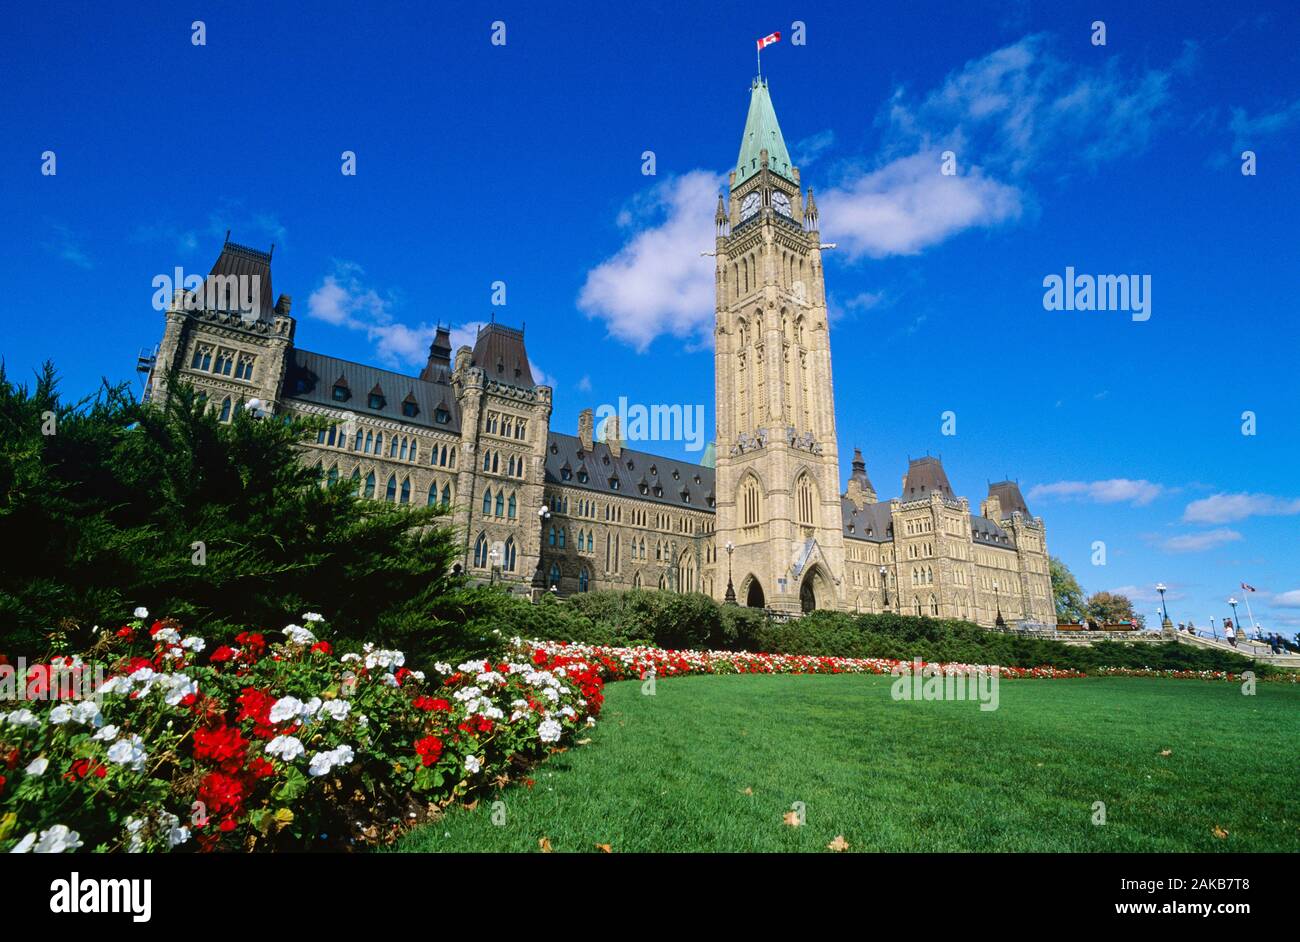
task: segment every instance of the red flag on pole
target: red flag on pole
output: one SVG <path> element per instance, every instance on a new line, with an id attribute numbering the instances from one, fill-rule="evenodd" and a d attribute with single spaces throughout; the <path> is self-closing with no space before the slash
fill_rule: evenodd
<path id="1" fill-rule="evenodd" d="M 1257 591 L 1254 587 L 1242 582 L 1241 587 L 1243 590 L 1253 592 Z"/>
<path id="2" fill-rule="evenodd" d="M 781 36 L 780 32 L 777 31 L 756 41 L 757 46 L 757 50 L 761 52 L 762 49 L 779 41 Z"/>

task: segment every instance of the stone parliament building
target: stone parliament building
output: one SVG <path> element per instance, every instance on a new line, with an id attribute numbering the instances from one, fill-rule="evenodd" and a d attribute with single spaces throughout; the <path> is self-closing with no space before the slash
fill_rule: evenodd
<path id="1" fill-rule="evenodd" d="M 523 331 L 493 322 L 479 329 L 474 345 L 451 350 L 449 330 L 439 327 L 424 367 L 415 377 L 298 348 L 288 295 L 271 302 L 271 254 L 226 241 L 208 278 L 238 276 L 258 285 L 259 309 L 242 313 L 173 296 L 146 395 L 162 402 L 171 374 L 195 386 L 225 421 L 254 398 L 268 411 L 320 418 L 332 423 L 303 452 L 325 481 L 351 480 L 364 497 L 401 504 L 445 506 L 463 544 L 462 566 L 470 575 L 534 593 L 633 587 L 688 592 L 789 614 L 820 608 L 969 619 L 983 625 L 1055 621 L 1043 519 L 1031 515 L 1015 481 L 993 483 L 977 511 L 954 493 L 939 458 L 911 459 L 898 496 L 880 498 L 856 449 L 845 489 L 841 492 L 828 323 L 817 206 L 789 158 L 765 81 L 755 80 L 738 161 L 716 210 L 716 468 L 627 448 L 613 417 L 595 430 L 592 409 L 582 410 L 576 436 L 551 430 L 552 390 L 531 375 Z"/>

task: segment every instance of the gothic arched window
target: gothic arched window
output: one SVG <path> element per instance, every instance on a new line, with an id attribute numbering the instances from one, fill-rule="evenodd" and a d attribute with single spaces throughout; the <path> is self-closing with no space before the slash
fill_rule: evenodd
<path id="1" fill-rule="evenodd" d="M 490 515 L 492 506 L 491 492 L 490 488 L 484 491 L 482 510 L 483 515 Z"/>
<path id="2" fill-rule="evenodd" d="M 507 510 L 507 515 L 509 519 L 515 519 L 516 515 L 517 507 L 516 493 L 512 492 L 509 498 Z"/>
<path id="3" fill-rule="evenodd" d="M 509 537 L 505 544 L 505 549 L 503 561 L 503 567 L 504 571 L 511 572 L 515 571 L 516 559 L 516 546 L 513 537 Z"/>
<path id="4" fill-rule="evenodd" d="M 411 492 L 411 486 L 409 478 L 405 478 L 402 483 L 400 490 L 400 504 L 407 504 L 410 502 Z"/>
<path id="5" fill-rule="evenodd" d="M 488 542 L 485 534 L 480 533 L 475 543 L 473 559 L 473 564 L 475 568 L 487 568 L 489 557 Z"/>
<path id="6" fill-rule="evenodd" d="M 364 496 L 367 498 L 373 498 L 375 493 L 376 478 L 373 471 L 370 471 L 365 480 L 365 485 Z"/>
<path id="7" fill-rule="evenodd" d="M 558 563 L 553 563 L 550 568 L 548 581 L 550 588 L 558 587 L 561 577 L 561 572 Z"/>
<path id="8" fill-rule="evenodd" d="M 760 522 L 760 495 L 757 481 L 752 475 L 746 477 L 741 485 L 739 497 L 740 513 L 742 526 L 747 527 L 757 526 Z"/>
<path id="9" fill-rule="evenodd" d="M 810 527 L 815 526 L 814 517 L 815 494 L 811 480 L 807 473 L 800 476 L 796 488 L 798 521 L 801 526 Z"/>
<path id="10" fill-rule="evenodd" d="M 587 568 L 585 566 L 580 569 L 578 586 L 580 592 L 587 592 L 589 587 L 590 579 Z"/>
<path id="11" fill-rule="evenodd" d="M 385 499 L 389 502 L 394 502 L 397 495 L 397 483 L 395 475 L 390 475 L 386 487 Z"/>

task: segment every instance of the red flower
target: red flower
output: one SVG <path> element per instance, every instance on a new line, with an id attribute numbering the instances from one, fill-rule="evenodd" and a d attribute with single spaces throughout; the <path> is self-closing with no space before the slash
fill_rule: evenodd
<path id="1" fill-rule="evenodd" d="M 267 646 L 262 633 L 244 631 L 236 635 L 235 640 L 238 644 L 242 645 L 241 658 L 250 662 L 258 660 L 265 652 Z"/>
<path id="2" fill-rule="evenodd" d="M 220 829 L 227 831 L 234 827 L 234 820 L 242 809 L 242 803 L 245 796 L 245 785 L 239 778 L 215 770 L 208 774 L 200 784 L 197 796 L 206 808 L 209 818 L 224 818 L 219 825 Z M 226 821 L 232 822 L 227 826 Z"/>
<path id="3" fill-rule="evenodd" d="M 102 763 L 85 758 L 73 762 L 63 777 L 67 780 L 72 781 L 81 780 L 93 774 L 96 778 L 104 778 L 106 774 L 106 768 Z"/>
<path id="4" fill-rule="evenodd" d="M 216 766 L 227 773 L 234 774 L 242 768 L 249 744 L 237 727 L 227 727 L 223 726 L 213 729 L 197 729 L 193 735 L 193 753 L 195 760 Z"/>
<path id="5" fill-rule="evenodd" d="M 4 787 L 7 780 L 5 776 L 0 775 L 0 793 L 3 793 Z"/>
<path id="6" fill-rule="evenodd" d="M 423 766 L 429 766 L 438 761 L 443 749 L 443 742 L 435 736 L 429 736 L 415 742 L 415 752 L 421 756 Z"/>
<path id="7" fill-rule="evenodd" d="M 329 655 L 333 654 L 331 645 L 326 641 L 319 641 L 311 646 L 310 651 L 314 653 L 317 652 Z"/>
<path id="8" fill-rule="evenodd" d="M 237 652 L 229 646 L 221 645 L 215 649 L 210 657 L 210 661 L 214 663 L 222 663 L 230 660 L 235 657 Z"/>
<path id="9" fill-rule="evenodd" d="M 251 720 L 254 724 L 254 735 L 263 738 L 272 738 L 277 732 L 270 720 L 269 714 L 277 698 L 251 687 L 246 687 L 237 699 L 241 708 L 236 717 L 237 721 Z"/>
<path id="10" fill-rule="evenodd" d="M 425 711 L 450 711 L 451 707 L 449 701 L 439 698 L 433 698 L 426 695 L 422 695 L 417 697 L 412 701 L 412 705 L 416 708 Z"/>
<path id="11" fill-rule="evenodd" d="M 400 667 L 395 673 L 395 680 L 398 686 L 400 687 L 406 678 L 413 673 L 406 667 Z"/>
<path id="12" fill-rule="evenodd" d="M 124 626 L 115 633 L 117 638 L 133 639 L 134 635 L 134 629 L 129 626 Z"/>
<path id="13" fill-rule="evenodd" d="M 249 764 L 248 771 L 254 781 L 266 777 L 271 776 L 275 774 L 275 765 L 261 756 L 256 756 Z"/>

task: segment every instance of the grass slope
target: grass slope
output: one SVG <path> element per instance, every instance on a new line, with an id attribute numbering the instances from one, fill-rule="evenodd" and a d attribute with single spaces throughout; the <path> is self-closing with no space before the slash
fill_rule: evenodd
<path id="1" fill-rule="evenodd" d="M 599 843 L 616 851 L 820 851 L 839 834 L 857 851 L 1300 851 L 1300 686 L 1262 683 L 1251 698 L 1231 683 L 1122 678 L 1001 683 L 999 710 L 983 713 L 971 702 L 894 702 L 888 676 L 760 676 L 677 677 L 659 681 L 655 696 L 642 695 L 638 681 L 608 685 L 605 711 L 588 744 L 554 756 L 536 770 L 533 789 L 519 785 L 409 834 L 399 851 L 536 851 L 543 836 L 559 851 L 592 852 Z M 786 827 L 781 819 L 795 801 L 805 803 L 806 826 Z M 506 824 L 491 821 L 493 800 L 505 801 Z M 1106 802 L 1106 825 L 1091 824 L 1096 801 Z M 1223 840 L 1211 834 L 1216 825 L 1229 833 Z"/>

